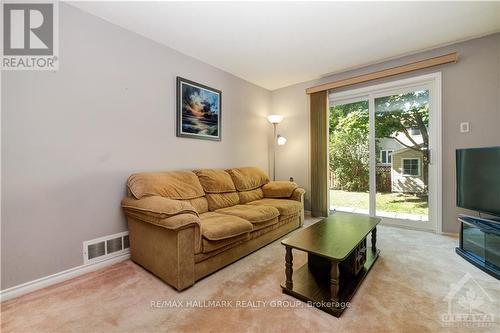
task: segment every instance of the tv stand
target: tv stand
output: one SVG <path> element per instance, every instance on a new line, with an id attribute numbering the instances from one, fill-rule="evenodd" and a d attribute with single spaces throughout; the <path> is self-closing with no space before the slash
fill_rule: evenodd
<path id="1" fill-rule="evenodd" d="M 500 279 L 500 221 L 464 215 L 459 215 L 458 220 L 461 224 L 460 231 L 459 247 L 456 248 L 456 252 L 465 259 L 474 265 L 497 279 Z"/>

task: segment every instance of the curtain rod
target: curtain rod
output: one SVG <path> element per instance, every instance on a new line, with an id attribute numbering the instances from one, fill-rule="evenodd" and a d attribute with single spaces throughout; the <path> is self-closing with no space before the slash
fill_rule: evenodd
<path id="1" fill-rule="evenodd" d="M 306 89 L 306 94 L 312 94 L 318 92 L 346 86 L 352 85 L 377 79 L 396 75 L 436 66 L 449 63 L 456 63 L 458 60 L 458 54 L 455 52 L 410 63 L 361 75 L 349 78 L 331 82 L 312 87 Z"/>

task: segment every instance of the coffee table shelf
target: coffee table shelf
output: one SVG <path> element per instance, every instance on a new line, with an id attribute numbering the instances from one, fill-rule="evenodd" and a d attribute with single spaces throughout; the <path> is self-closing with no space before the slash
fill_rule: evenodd
<path id="1" fill-rule="evenodd" d="M 340 280 L 339 298 L 336 302 L 332 302 L 330 298 L 330 280 L 328 276 L 316 276 L 310 271 L 307 263 L 302 266 L 293 272 L 293 287 L 290 289 L 286 288 L 286 284 L 284 281 L 281 285 L 283 292 L 306 302 L 312 302 L 314 306 L 335 316 L 339 317 L 345 309 L 333 305 L 349 302 L 352 298 L 378 257 L 380 252 L 378 249 L 374 251 L 369 248 L 364 268 L 351 280 Z M 329 302 L 332 306 L 328 306 Z M 315 302 L 321 304 L 314 304 Z"/>
<path id="2" fill-rule="evenodd" d="M 339 317 L 347 307 L 349 302 L 377 259 L 380 252 L 376 246 L 376 226 L 380 222 L 380 218 L 344 213 L 337 213 L 316 223 L 298 232 L 281 242 L 285 247 L 286 251 L 285 260 L 285 280 L 281 285 L 282 291 L 285 293 L 307 302 L 314 306 L 335 316 Z M 292 249 L 308 252 L 308 262 L 297 270 L 293 271 L 293 258 Z M 371 246 L 367 246 L 367 237 L 371 233 Z"/>

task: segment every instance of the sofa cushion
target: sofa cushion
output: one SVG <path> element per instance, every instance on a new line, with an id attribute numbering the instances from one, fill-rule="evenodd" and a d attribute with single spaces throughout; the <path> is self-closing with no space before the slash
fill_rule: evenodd
<path id="1" fill-rule="evenodd" d="M 207 193 L 219 193 L 236 192 L 236 189 L 231 177 L 227 172 L 221 169 L 202 169 L 192 171 L 197 175 L 200 182 L 206 194 Z"/>
<path id="2" fill-rule="evenodd" d="M 205 238 L 209 240 L 220 240 L 234 237 L 251 232 L 253 229 L 252 224 L 248 221 L 235 216 L 226 215 L 214 212 L 208 212 L 206 213 L 200 214 L 200 220 L 202 235 Z"/>
<path id="3" fill-rule="evenodd" d="M 264 223 L 257 225 L 261 228 L 258 228 L 254 227 L 254 231 L 250 234 L 250 238 L 253 239 L 261 236 L 266 233 L 270 232 L 280 227 L 285 224 L 298 219 L 298 218 L 299 217 L 291 215 L 293 216 L 287 216 L 276 218 L 270 221 L 275 223 Z"/>
<path id="4" fill-rule="evenodd" d="M 206 199 L 207 197 L 209 211 L 215 211 L 215 210 L 236 205 L 239 204 L 239 198 L 238 193 L 234 192 L 232 193 L 212 193 L 206 194 Z"/>
<path id="5" fill-rule="evenodd" d="M 302 205 L 300 202 L 292 200 L 282 199 L 277 199 L 265 198 L 260 200 L 254 201 L 247 203 L 247 205 L 268 206 L 274 207 L 278 209 L 280 216 L 285 216 L 297 214 L 301 213 Z"/>
<path id="6" fill-rule="evenodd" d="M 226 170 L 231 176 L 237 190 L 240 191 L 246 191 L 256 189 L 269 182 L 269 179 L 265 173 L 261 169 L 254 167 L 243 167 L 241 168 L 234 168 Z"/>
<path id="7" fill-rule="evenodd" d="M 264 223 L 265 222 L 273 219 L 279 216 L 279 212 L 276 208 L 269 206 L 234 205 L 234 206 L 217 210 L 216 212 L 219 213 L 235 216 L 242 218 L 254 224 Z"/>
<path id="8" fill-rule="evenodd" d="M 254 223 L 253 226 L 253 230 L 251 234 L 251 238 L 253 238 L 252 236 L 254 232 L 258 231 L 256 230 L 261 230 L 270 226 L 276 225 L 279 221 L 279 217 L 276 217 L 274 218 L 264 222 L 258 223 Z M 263 205 L 262 207 L 264 207 Z"/>
<path id="9" fill-rule="evenodd" d="M 295 182 L 285 181 L 272 181 L 263 186 L 262 189 L 265 198 L 289 198 L 298 186 Z"/>
<path id="10" fill-rule="evenodd" d="M 213 251 L 217 250 L 230 245 L 232 244 L 236 245 L 236 244 L 247 240 L 251 238 L 249 233 L 246 233 L 241 235 L 225 239 L 219 240 L 209 240 L 205 238 L 202 239 L 202 253 L 209 253 Z"/>
<path id="11" fill-rule="evenodd" d="M 204 196 L 205 194 L 197 176 L 192 171 L 174 171 L 170 172 L 149 172 L 132 174 L 129 178 L 127 184 L 130 193 L 137 199 L 147 196 L 152 196 L 156 195 L 172 199 L 192 199 Z"/>
<path id="12" fill-rule="evenodd" d="M 240 203 L 243 204 L 264 198 L 264 195 L 262 190 L 260 187 L 253 190 L 245 191 L 239 191 L 238 194 L 240 199 Z"/>

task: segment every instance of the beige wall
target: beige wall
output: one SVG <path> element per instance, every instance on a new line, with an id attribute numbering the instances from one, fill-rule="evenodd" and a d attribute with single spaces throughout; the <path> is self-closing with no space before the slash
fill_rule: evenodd
<path id="1" fill-rule="evenodd" d="M 1 281 L 3 289 L 83 264 L 82 241 L 126 230 L 126 223 L 119 206 L 127 176 L 134 171 L 254 165 L 267 169 L 271 128 L 264 117 L 269 113 L 278 113 L 286 116 L 278 131 L 289 139 L 286 145 L 278 148 L 277 178 L 286 179 L 293 176 L 297 182 L 309 189 L 309 114 L 305 88 L 320 83 L 451 51 L 459 51 L 460 63 L 418 73 L 443 71 L 444 211 L 444 231 L 456 231 L 454 196 L 454 148 L 500 144 L 499 80 L 500 34 L 380 64 L 269 92 L 252 84 L 62 3 L 60 7 L 60 70 L 56 72 L 3 72 L 1 81 L 2 105 Z M 212 142 L 175 137 L 175 78 L 177 74 L 222 90 L 222 142 Z M 471 134 L 458 134 L 459 121 L 471 121 Z"/>
<path id="2" fill-rule="evenodd" d="M 288 146 L 280 152 L 277 177 L 282 178 L 295 177 L 297 181 L 308 189 L 310 188 L 310 179 L 308 157 L 309 135 L 308 126 L 308 100 L 304 89 L 318 84 L 365 73 L 410 62 L 415 60 L 457 51 L 461 60 L 456 64 L 447 65 L 382 80 L 376 80 L 370 85 L 438 71 L 442 72 L 443 117 L 442 121 L 443 149 L 443 231 L 455 233 L 458 229 L 456 215 L 464 211 L 455 207 L 455 159 L 454 154 L 456 148 L 500 145 L 500 33 L 405 57 L 330 76 L 280 89 L 272 92 L 271 109 L 276 113 L 283 113 L 286 117 L 282 126 L 282 134 L 289 138 L 290 148 Z M 471 132 L 462 135 L 459 131 L 459 124 L 464 121 L 470 121 Z M 349 89 L 362 87 L 369 84 L 364 84 L 351 87 Z"/>
<path id="3" fill-rule="evenodd" d="M 269 111 L 270 92 L 131 32 L 127 31 L 65 4 L 60 3 L 60 70 L 56 72 L 2 72 L 2 164 L 1 289 L 7 288 L 83 264 L 82 241 L 127 230 L 126 222 L 120 208 L 120 201 L 125 194 L 125 183 L 128 175 L 136 171 L 253 165 L 268 169 L 268 138 L 263 134 L 271 129 L 265 118 Z M 222 90 L 222 142 L 217 142 L 175 137 L 175 79 L 178 75 Z"/>

